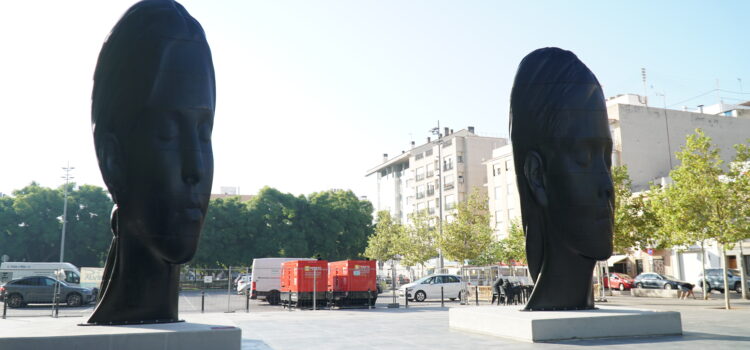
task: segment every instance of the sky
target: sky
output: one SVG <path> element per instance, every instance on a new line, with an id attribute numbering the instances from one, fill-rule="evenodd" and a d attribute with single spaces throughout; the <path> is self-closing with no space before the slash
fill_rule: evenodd
<path id="1" fill-rule="evenodd" d="M 522 57 L 537 48 L 554 46 L 573 51 L 597 76 L 607 97 L 625 93 L 647 94 L 651 105 L 696 109 L 698 104 L 735 103 L 750 99 L 750 47 L 747 43 L 749 2 L 739 1 L 410 1 L 312 1 L 188 0 L 180 2 L 203 26 L 212 50 L 217 80 L 217 106 L 213 133 L 215 194 L 223 186 L 239 187 L 241 194 L 253 194 L 266 185 L 297 195 L 335 189 L 352 189 L 357 195 L 375 198 L 373 177 L 365 178 L 365 172 L 381 163 L 384 152 L 391 157 L 409 149 L 411 140 L 423 145 L 436 123 L 457 131 L 472 125 L 481 136 L 507 137 L 509 97 L 515 72 Z M 103 186 L 94 151 L 90 120 L 92 79 L 98 53 L 107 34 L 133 1 L 42 1 L 0 1 L 0 103 L 0 193 L 8 194 L 35 181 L 50 188 L 62 185 L 63 167 L 71 165 L 75 183 Z M 647 70 L 646 86 L 642 81 L 641 67 Z"/>

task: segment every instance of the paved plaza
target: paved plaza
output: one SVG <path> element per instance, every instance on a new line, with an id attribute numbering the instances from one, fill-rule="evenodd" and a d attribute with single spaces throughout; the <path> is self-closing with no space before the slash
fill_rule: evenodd
<path id="1" fill-rule="evenodd" d="M 722 310 L 723 302 L 720 294 L 714 294 L 712 300 L 684 300 L 622 296 L 608 297 L 607 305 L 662 310 L 680 311 L 682 318 L 684 336 L 653 337 L 565 341 L 552 343 L 525 343 L 487 336 L 456 331 L 449 329 L 447 307 L 417 305 L 408 309 L 389 309 L 381 307 L 371 310 L 295 311 L 243 313 L 229 314 L 228 318 L 243 330 L 243 349 L 409 349 L 487 349 L 491 348 L 516 349 L 600 348 L 625 349 L 634 347 L 668 349 L 731 349 L 750 348 L 750 301 L 733 299 L 733 310 Z M 449 307 L 467 307 L 451 303 Z"/>
<path id="2" fill-rule="evenodd" d="M 195 311 L 196 300 L 189 300 L 192 305 L 181 306 L 181 315 L 186 321 L 200 323 L 204 320 L 234 325 L 242 329 L 242 350 L 327 349 L 486 349 L 491 348 L 518 349 L 551 349 L 596 348 L 629 349 L 633 347 L 667 349 L 733 349 L 750 348 L 750 301 L 740 300 L 736 293 L 731 293 L 733 310 L 723 310 L 723 295 L 714 292 L 710 301 L 655 298 L 636 298 L 628 295 L 608 297 L 607 305 L 649 309 L 677 311 L 681 312 L 684 336 L 676 336 L 562 341 L 551 343 L 527 343 L 452 330 L 448 326 L 448 307 L 465 307 L 456 302 L 446 302 L 446 307 L 441 307 L 440 302 L 410 303 L 408 309 L 403 308 L 403 298 L 399 309 L 388 309 L 385 305 L 392 300 L 382 294 L 375 309 L 325 310 L 287 310 L 252 300 L 249 313 L 245 312 L 241 301 L 232 299 L 231 308 L 241 308 L 229 314 L 217 309 L 220 304 L 225 309 L 226 296 L 215 295 L 209 304 L 217 306 L 205 314 Z M 33 308 L 20 313 L 16 308 L 7 320 L 0 320 L 0 337 L 11 335 L 3 333 L 3 321 L 9 325 L 19 321 L 52 322 L 46 307 L 32 317 Z M 68 310 L 59 322 L 71 322 L 70 318 L 84 319 L 91 311 L 91 307 Z M 484 307 L 493 308 L 485 302 L 479 302 Z"/>

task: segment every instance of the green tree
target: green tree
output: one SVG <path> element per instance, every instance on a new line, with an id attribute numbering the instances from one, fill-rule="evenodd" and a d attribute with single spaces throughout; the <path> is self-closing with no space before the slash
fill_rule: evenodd
<path id="1" fill-rule="evenodd" d="M 378 211 L 373 235 L 368 238 L 368 243 L 364 253 L 366 257 L 383 262 L 390 260 L 397 260 L 402 253 L 402 244 L 404 237 L 404 227 L 393 219 L 388 211 Z"/>
<path id="2" fill-rule="evenodd" d="M 239 197 L 230 197 L 211 200 L 204 223 L 198 249 L 194 258 L 190 264 L 196 266 L 206 267 L 221 266 L 250 266 L 252 257 L 256 256 L 258 250 L 256 237 L 251 229 L 254 225 L 250 223 L 251 217 L 246 203 L 241 201 Z"/>
<path id="3" fill-rule="evenodd" d="M 13 240 L 18 228 L 18 222 L 14 208 L 14 198 L 9 196 L 0 197 L 0 256 L 7 255 L 13 259 L 13 255 L 18 249 Z"/>
<path id="4" fill-rule="evenodd" d="M 329 260 L 337 260 L 357 258 L 362 257 L 368 244 L 368 238 L 373 232 L 372 220 L 373 208 L 372 204 L 366 200 L 360 200 L 352 191 L 336 190 L 330 190 L 311 194 L 308 198 L 312 219 L 316 222 L 314 236 L 310 237 L 309 242 L 313 254 L 319 254 Z"/>
<path id="5" fill-rule="evenodd" d="M 458 204 L 455 220 L 444 225 L 444 235 L 440 240 L 440 246 L 445 256 L 462 264 L 466 260 L 474 260 L 483 254 L 492 243 L 492 229 L 490 226 L 490 216 L 488 208 L 488 200 L 486 195 L 474 189 L 467 200 Z"/>
<path id="6" fill-rule="evenodd" d="M 504 262 L 511 267 L 511 273 L 515 272 L 514 263 L 518 262 L 522 263 L 526 261 L 525 236 L 523 229 L 518 219 L 512 220 L 508 235 L 509 236 L 499 241 L 499 261 Z"/>
<path id="7" fill-rule="evenodd" d="M 68 215 L 66 228 L 65 259 L 77 266 L 84 266 L 95 267 L 104 265 L 112 237 L 110 219 L 113 203 L 104 188 L 92 185 L 82 185 L 77 188 L 69 183 L 68 196 Z M 63 191 L 62 185 L 57 191 Z"/>
<path id="8" fill-rule="evenodd" d="M 631 192 L 632 183 L 628 174 L 627 166 L 616 166 L 611 169 L 615 195 L 614 232 L 613 248 L 615 252 L 625 253 L 634 247 L 645 247 L 662 248 L 668 245 L 668 241 L 658 234 L 659 223 L 658 219 L 652 209 L 648 204 L 645 194 L 635 194 Z"/>
<path id="9" fill-rule="evenodd" d="M 669 173 L 674 183 L 655 193 L 653 206 L 665 232 L 671 232 L 671 242 L 680 245 L 689 245 L 700 242 L 702 259 L 705 259 L 704 246 L 707 240 L 713 239 L 721 245 L 724 265 L 726 271 L 726 248 L 736 241 L 737 235 L 733 230 L 735 226 L 734 222 L 738 219 L 736 210 L 738 206 L 736 197 L 731 193 L 729 181 L 722 181 L 724 173 L 722 166 L 723 162 L 719 155 L 719 150 L 701 130 L 697 129 L 695 134 L 688 135 L 686 145 L 676 154 L 681 163 Z M 725 308 L 730 309 L 728 294 L 725 292 Z M 705 277 L 705 260 L 703 266 Z M 725 278 L 725 291 L 727 279 Z M 707 298 L 706 292 L 703 297 Z"/>
<path id="10" fill-rule="evenodd" d="M 403 231 L 402 250 L 403 258 L 401 262 L 404 266 L 414 266 L 418 264 L 422 265 L 428 260 L 438 256 L 437 245 L 437 233 L 433 224 L 431 226 L 431 219 L 425 210 L 409 214 L 409 223 Z"/>
<path id="11" fill-rule="evenodd" d="M 18 220 L 17 227 L 14 227 L 12 241 L 15 246 L 12 254 L 8 254 L 12 260 L 21 261 L 59 261 L 61 230 L 61 217 L 63 210 L 63 203 L 62 192 L 41 186 L 33 182 L 20 190 L 13 191 L 14 201 L 13 206 Z"/>

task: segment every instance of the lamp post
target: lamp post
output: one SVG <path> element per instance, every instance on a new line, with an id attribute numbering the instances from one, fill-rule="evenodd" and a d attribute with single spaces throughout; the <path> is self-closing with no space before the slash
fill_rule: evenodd
<path id="1" fill-rule="evenodd" d="M 61 248 L 60 249 L 60 262 L 64 262 L 64 252 L 65 238 L 67 218 L 67 206 L 68 188 L 69 180 L 73 178 L 70 174 L 71 169 L 72 170 L 76 168 L 70 167 L 68 162 L 68 166 L 61 168 L 65 171 L 65 175 L 61 178 L 65 179 L 64 192 L 64 204 L 62 220 Z"/>
<path id="2" fill-rule="evenodd" d="M 438 220 L 439 234 L 441 240 L 443 236 L 443 227 L 442 223 L 443 217 L 443 207 L 442 203 L 443 199 L 442 171 L 442 140 L 440 133 L 440 125 L 438 120 L 437 123 L 437 127 L 431 130 L 432 133 L 437 136 L 436 142 L 438 149 L 438 187 L 439 193 L 438 204 L 439 216 Z M 442 250 L 440 246 L 438 246 L 438 266 L 440 270 L 440 273 L 443 273 L 444 265 L 444 259 Z"/>

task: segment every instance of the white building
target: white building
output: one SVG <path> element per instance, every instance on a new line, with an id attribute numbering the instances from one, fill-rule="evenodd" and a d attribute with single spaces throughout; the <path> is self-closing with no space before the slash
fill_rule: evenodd
<path id="1" fill-rule="evenodd" d="M 463 201 L 475 187 L 484 193 L 487 179 L 484 162 L 492 156 L 492 150 L 507 144 L 507 139 L 475 135 L 473 127 L 455 132 L 446 127 L 436 140 L 428 138 L 425 144 L 414 146 L 410 150 L 390 159 L 385 155 L 382 163 L 366 172 L 366 176 L 375 176 L 377 181 L 377 196 L 374 200 L 375 211 L 386 210 L 403 223 L 407 222 L 409 214 L 423 209 L 436 218 L 443 208 L 443 220 L 451 220 L 451 214 L 455 209 L 456 203 Z"/>
<path id="2" fill-rule="evenodd" d="M 513 160 L 512 145 L 507 145 L 493 150 L 491 159 L 486 162 L 487 182 L 487 188 L 489 200 L 489 210 L 496 239 L 502 239 L 508 237 L 508 230 L 512 221 L 517 220 L 520 226 L 520 201 L 516 184 L 515 166 Z"/>

